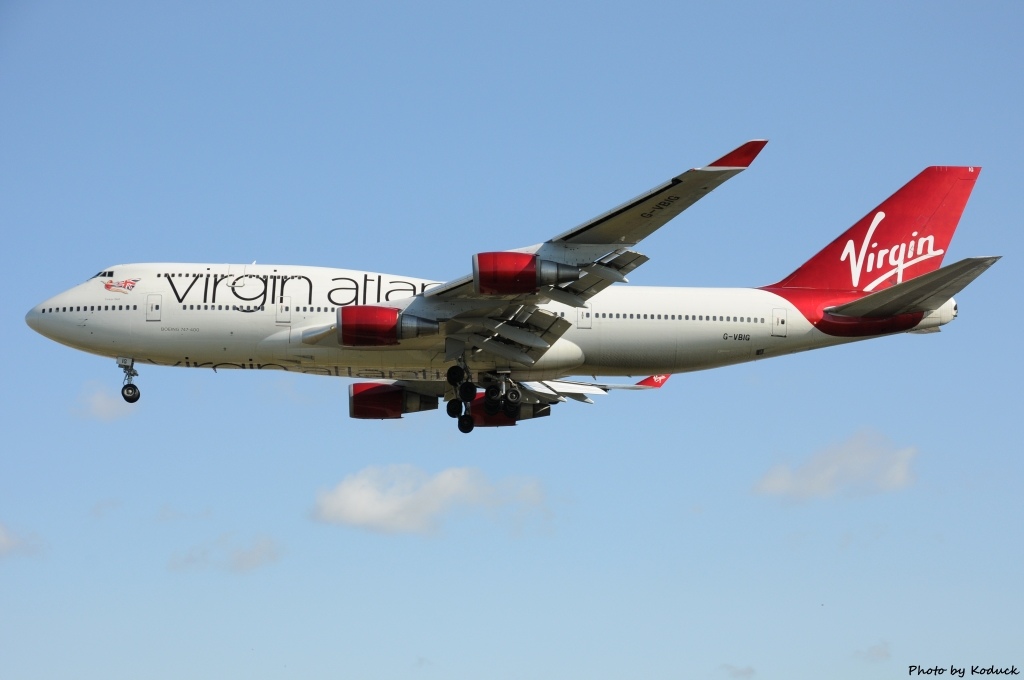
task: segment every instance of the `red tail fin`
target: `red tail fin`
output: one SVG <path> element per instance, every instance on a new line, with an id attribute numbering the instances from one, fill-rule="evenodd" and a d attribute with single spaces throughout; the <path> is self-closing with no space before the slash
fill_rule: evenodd
<path id="1" fill-rule="evenodd" d="M 873 292 L 938 269 L 951 240 L 981 167 L 928 167 L 784 280 L 770 287 L 822 289 L 840 291 Z"/>

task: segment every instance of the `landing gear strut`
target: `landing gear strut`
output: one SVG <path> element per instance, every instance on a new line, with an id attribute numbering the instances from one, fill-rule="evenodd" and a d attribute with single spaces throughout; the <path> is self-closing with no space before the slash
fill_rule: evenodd
<path id="1" fill-rule="evenodd" d="M 134 368 L 134 358 L 117 357 L 117 364 L 122 370 L 125 376 L 121 390 L 121 394 L 124 400 L 129 403 L 134 403 L 138 401 L 141 395 L 139 388 L 133 384 L 133 379 L 139 375 Z"/>

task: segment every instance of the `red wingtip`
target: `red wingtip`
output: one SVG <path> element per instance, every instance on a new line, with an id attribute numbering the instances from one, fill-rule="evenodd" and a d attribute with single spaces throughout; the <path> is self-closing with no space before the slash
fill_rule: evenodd
<path id="1" fill-rule="evenodd" d="M 666 374 L 660 375 L 653 375 L 637 383 L 637 385 L 653 388 L 659 388 L 663 386 L 670 376 Z"/>
<path id="2" fill-rule="evenodd" d="M 708 167 L 726 167 L 745 168 L 749 166 L 768 142 L 768 140 L 753 140 L 746 143 L 715 161 L 711 163 Z"/>

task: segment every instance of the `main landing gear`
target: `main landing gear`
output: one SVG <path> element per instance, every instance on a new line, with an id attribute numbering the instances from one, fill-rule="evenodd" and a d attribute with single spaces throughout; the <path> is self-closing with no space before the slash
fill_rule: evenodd
<path id="1" fill-rule="evenodd" d="M 449 416 L 457 419 L 460 432 L 469 434 L 474 428 L 473 416 L 469 413 L 469 406 L 475 398 L 477 393 L 477 387 L 469 378 L 470 373 L 462 361 L 457 365 L 448 368 L 446 376 L 448 383 L 455 388 L 457 398 L 449 401 L 446 408 Z"/>
<path id="2" fill-rule="evenodd" d="M 458 421 L 458 427 L 461 432 L 468 433 L 474 429 L 474 420 L 469 411 L 471 403 L 477 398 L 477 386 L 469 380 L 469 371 L 462 361 L 457 365 L 448 368 L 446 379 L 455 388 L 456 398 L 449 401 L 446 408 L 449 416 Z M 483 410 L 489 417 L 503 412 L 511 420 L 518 420 L 520 416 L 520 409 L 523 399 L 522 390 L 506 375 L 501 375 L 484 389 Z"/>
<path id="3" fill-rule="evenodd" d="M 483 404 L 484 411 L 489 415 L 495 415 L 502 411 L 508 417 L 514 420 L 518 419 L 523 396 L 521 391 L 508 377 L 502 377 L 497 383 L 489 385 L 486 389 Z"/>
<path id="4" fill-rule="evenodd" d="M 121 368 L 125 376 L 121 390 L 121 394 L 124 400 L 129 403 L 134 403 L 138 401 L 141 395 L 139 388 L 133 384 L 133 379 L 139 375 L 134 368 L 134 362 L 133 358 L 117 357 L 117 366 Z"/>

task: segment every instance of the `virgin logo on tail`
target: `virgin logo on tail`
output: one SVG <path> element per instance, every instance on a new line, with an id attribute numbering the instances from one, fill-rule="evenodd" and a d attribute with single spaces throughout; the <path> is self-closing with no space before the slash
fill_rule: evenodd
<path id="1" fill-rule="evenodd" d="M 852 288 L 858 288 L 862 273 L 871 273 L 888 265 L 893 268 L 884 271 L 862 289 L 866 292 L 870 292 L 877 286 L 895 274 L 899 283 L 903 282 L 903 273 L 906 268 L 918 263 L 944 254 L 944 249 L 934 249 L 934 236 L 930 235 L 918 238 L 918 232 L 912 232 L 910 240 L 891 247 L 878 248 L 878 242 L 871 242 L 876 229 L 885 217 L 885 212 L 879 211 L 874 217 L 870 226 L 866 233 L 858 251 L 853 239 L 848 240 L 839 260 L 845 261 L 849 258 L 850 264 Z"/>

